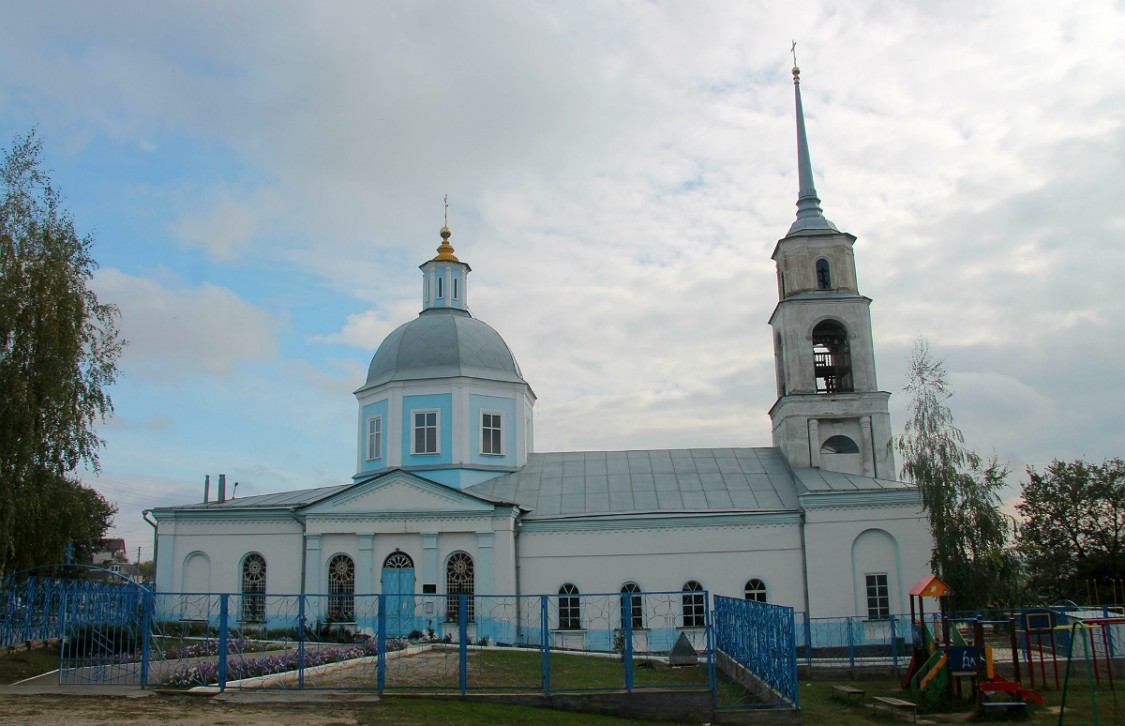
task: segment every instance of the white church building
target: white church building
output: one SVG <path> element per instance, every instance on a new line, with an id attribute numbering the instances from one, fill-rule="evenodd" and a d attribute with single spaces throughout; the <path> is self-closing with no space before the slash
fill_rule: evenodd
<path id="1" fill-rule="evenodd" d="M 422 312 L 383 339 L 357 392 L 355 476 L 338 486 L 217 500 L 152 509 L 157 528 L 156 586 L 161 593 L 328 594 L 325 617 L 354 618 L 347 598 L 384 593 L 406 608 L 429 601 L 442 608 L 452 594 L 569 596 L 629 592 L 681 592 L 678 628 L 702 626 L 702 591 L 788 606 L 813 616 L 854 616 L 875 621 L 908 610 L 907 589 L 928 572 L 931 539 L 916 487 L 897 481 L 887 394 L 877 387 L 869 299 L 858 290 L 853 237 L 824 218 L 813 182 L 797 72 L 794 68 L 800 190 L 797 218 L 775 248 L 779 300 L 771 316 L 778 396 L 770 411 L 773 445 L 699 449 L 539 452 L 534 447 L 536 395 L 500 334 L 469 312 L 469 265 L 457 258 L 446 226 L 436 256 L 422 264 Z M 240 619 L 263 620 L 264 598 L 244 598 Z M 578 614 L 561 608 L 554 627 L 582 629 Z"/>

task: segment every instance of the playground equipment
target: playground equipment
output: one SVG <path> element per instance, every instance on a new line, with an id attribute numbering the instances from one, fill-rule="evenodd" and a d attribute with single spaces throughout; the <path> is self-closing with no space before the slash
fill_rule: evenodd
<path id="1" fill-rule="evenodd" d="M 909 688 L 916 701 L 938 702 L 959 696 L 964 692 L 963 683 L 967 680 L 969 691 L 981 707 L 1020 708 L 1029 703 L 1042 704 L 1041 694 L 1022 686 L 1020 675 L 1020 663 L 1016 619 L 997 621 L 951 619 L 946 616 L 946 599 L 953 591 L 936 576 L 928 576 L 920 581 L 910 592 L 911 619 L 915 625 L 914 652 L 906 677 L 902 681 L 903 690 Z M 994 648 L 985 641 L 985 628 L 1008 630 L 1010 639 L 1011 665 L 1014 676 L 1011 681 L 995 671 Z M 935 618 L 932 633 L 925 620 L 923 597 L 938 597 L 940 618 Z M 958 624 L 971 624 L 973 644 L 967 642 Z M 994 700 L 997 694 L 1006 694 L 1005 700 Z"/>

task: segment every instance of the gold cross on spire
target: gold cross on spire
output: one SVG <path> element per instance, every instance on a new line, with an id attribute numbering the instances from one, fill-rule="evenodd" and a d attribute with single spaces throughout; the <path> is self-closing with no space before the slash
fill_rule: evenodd
<path id="1" fill-rule="evenodd" d="M 797 61 L 795 49 L 797 45 L 795 39 L 791 45 L 791 52 L 793 56 L 793 63 L 794 67 L 797 67 Z"/>
<path id="2" fill-rule="evenodd" d="M 448 227 L 448 210 L 449 206 L 448 201 L 448 195 L 447 192 L 444 196 L 444 209 L 445 207 L 444 216 L 444 226 Z"/>

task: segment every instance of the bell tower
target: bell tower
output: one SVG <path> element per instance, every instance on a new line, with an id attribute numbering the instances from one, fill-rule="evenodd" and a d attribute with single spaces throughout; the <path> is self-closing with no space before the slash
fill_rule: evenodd
<path id="1" fill-rule="evenodd" d="M 888 406 L 890 394 L 877 389 L 869 299 L 859 293 L 853 247 L 856 237 L 840 230 L 823 215 L 815 188 L 805 128 L 798 67 L 793 67 L 795 95 L 799 184 L 797 215 L 786 236 L 777 242 L 772 257 L 777 267 L 779 301 L 769 321 L 773 331 L 778 399 L 770 410 L 774 446 L 779 447 L 793 467 L 819 467 L 824 470 L 896 480 Z"/>

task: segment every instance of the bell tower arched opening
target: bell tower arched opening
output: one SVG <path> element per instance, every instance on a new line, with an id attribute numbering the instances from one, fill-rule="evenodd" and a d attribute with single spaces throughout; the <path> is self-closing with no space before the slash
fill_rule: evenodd
<path id="1" fill-rule="evenodd" d="M 834 320 L 824 320 L 815 326 L 812 335 L 814 358 L 814 371 L 817 393 L 840 393 L 855 391 L 852 377 L 851 358 L 848 340 L 848 333 L 842 324 Z"/>

